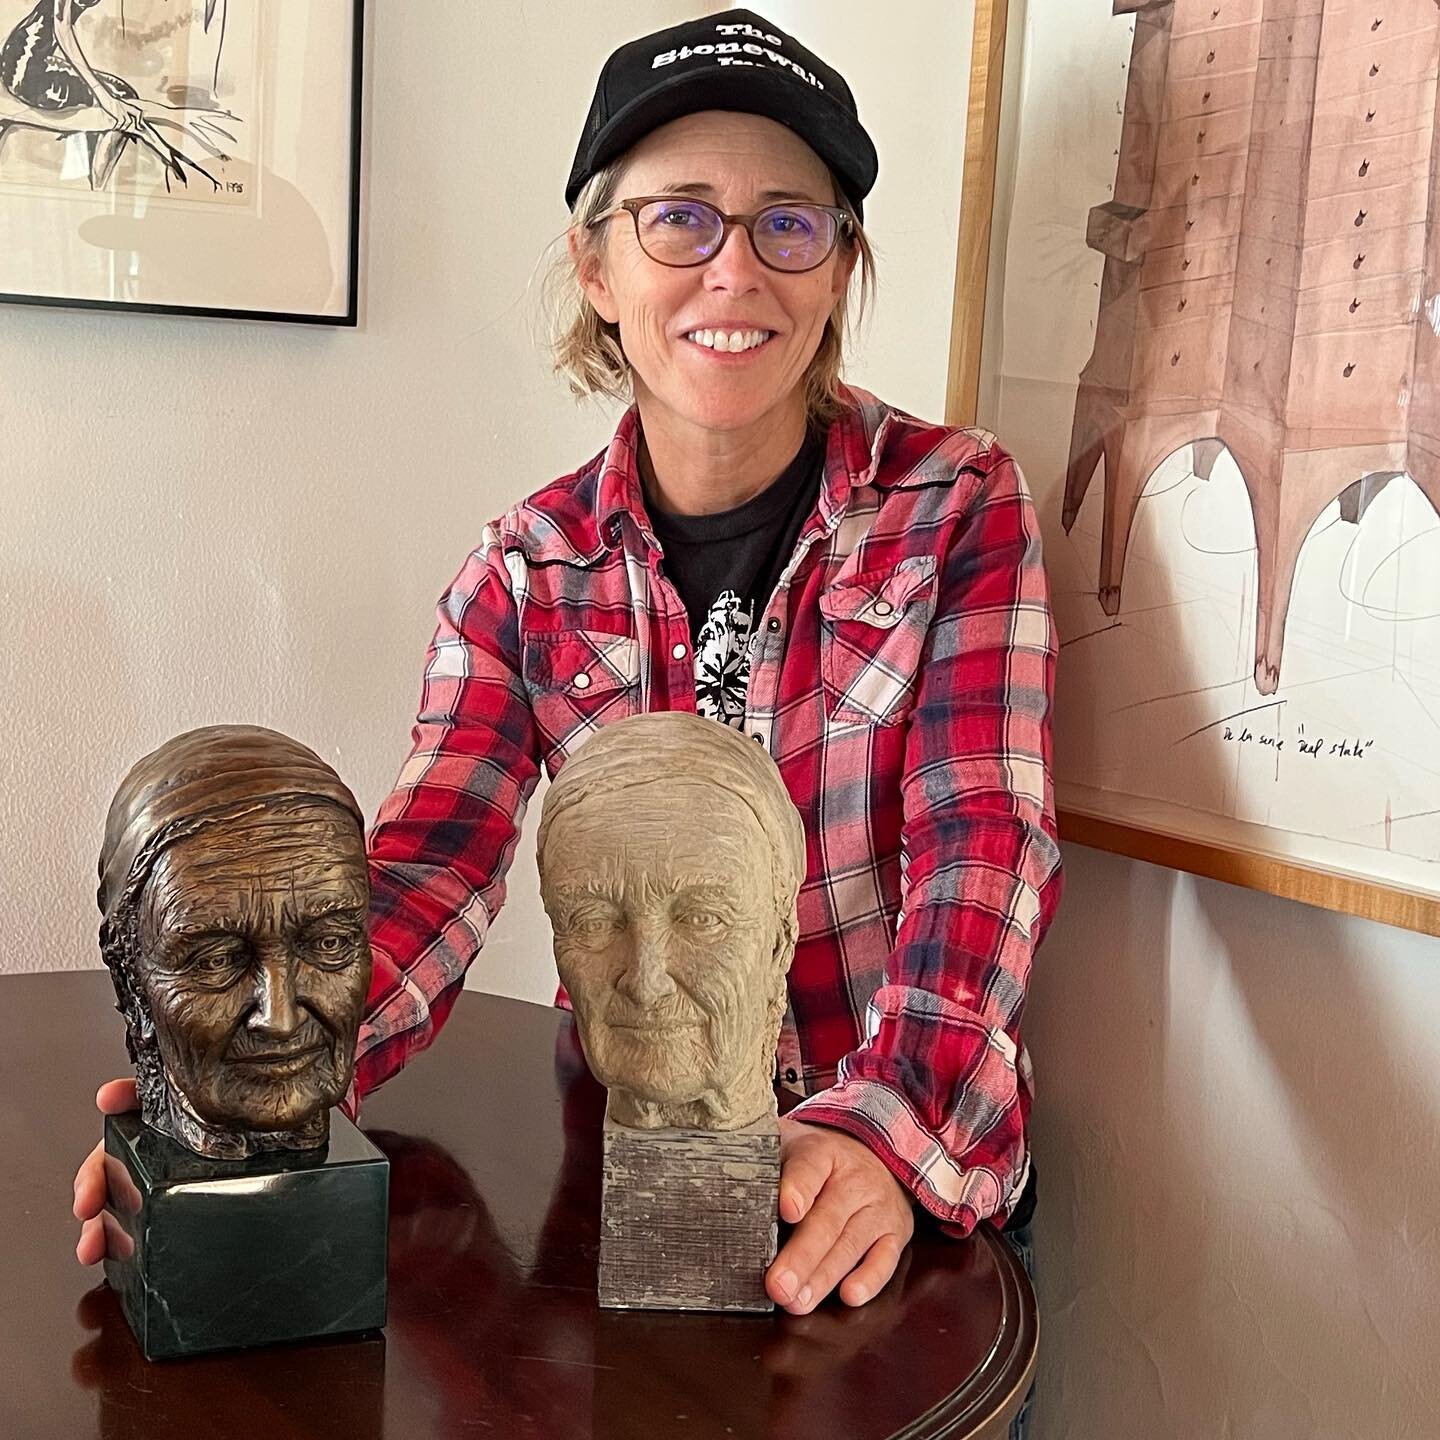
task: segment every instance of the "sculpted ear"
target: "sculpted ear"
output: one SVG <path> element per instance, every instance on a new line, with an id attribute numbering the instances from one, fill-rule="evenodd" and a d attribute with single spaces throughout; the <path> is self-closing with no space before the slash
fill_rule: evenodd
<path id="1" fill-rule="evenodd" d="M 793 913 L 785 912 L 778 917 L 775 942 L 772 951 L 772 966 L 777 970 L 785 968 L 798 939 L 796 922 Z"/>

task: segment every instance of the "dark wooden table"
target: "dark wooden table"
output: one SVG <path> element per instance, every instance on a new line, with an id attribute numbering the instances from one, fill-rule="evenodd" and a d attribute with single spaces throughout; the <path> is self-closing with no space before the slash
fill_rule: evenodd
<path id="1" fill-rule="evenodd" d="M 362 1440 L 450 1437 L 774 1437 L 778 1440 L 867 1440 L 871 1437 L 1002 1437 L 1028 1381 L 1037 1341 L 1033 1292 L 1007 1246 L 985 1226 L 967 1242 L 945 1239 L 924 1221 L 895 1281 L 872 1303 L 852 1312 L 831 1301 L 810 1317 L 754 1317 L 600 1311 L 595 1303 L 602 1092 L 585 1071 L 568 1017 L 549 1008 L 475 994 L 464 995 L 438 1044 L 365 1104 L 362 1126 L 391 1159 L 390 1318 L 383 1336 L 146 1363 L 110 1290 L 73 1259 L 72 1172 L 101 1129 L 91 1098 L 98 1082 L 126 1072 L 122 1029 L 106 974 L 84 973 L 0 978 L 0 1435 L 7 1440 L 228 1440 L 331 1436 Z"/>

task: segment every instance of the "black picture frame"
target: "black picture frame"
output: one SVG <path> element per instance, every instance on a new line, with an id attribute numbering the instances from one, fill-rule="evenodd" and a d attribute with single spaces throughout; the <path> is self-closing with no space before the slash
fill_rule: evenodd
<path id="1" fill-rule="evenodd" d="M 361 191 L 363 147 L 365 0 L 353 0 L 351 11 L 350 80 L 347 109 L 349 129 L 348 158 L 348 197 L 344 208 L 347 262 L 344 287 L 344 309 L 333 313 L 223 305 L 157 303 L 60 294 L 38 294 L 0 289 L 0 304 L 83 311 L 116 311 L 148 315 L 171 315 L 204 318 L 354 328 L 359 324 L 359 294 L 361 247 Z"/>

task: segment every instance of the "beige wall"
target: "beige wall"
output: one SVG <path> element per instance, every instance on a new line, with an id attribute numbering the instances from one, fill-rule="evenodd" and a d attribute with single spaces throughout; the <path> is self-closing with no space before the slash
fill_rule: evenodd
<path id="1" fill-rule="evenodd" d="M 443 45 L 408 6 L 375 4 L 370 67 L 364 324 L 356 334 L 4 308 L 0 323 L 0 719 L 6 738 L 0 821 L 0 971 L 96 964 L 93 865 L 106 798 L 129 761 L 176 730 L 220 719 L 265 722 L 305 738 L 339 767 L 372 813 L 403 757 L 435 598 L 488 518 L 510 500 L 594 452 L 610 426 L 605 413 L 571 409 L 536 352 L 527 284 L 539 250 L 564 224 L 559 194 L 600 55 L 622 37 L 714 7 L 647 0 L 623 6 L 448 6 Z M 1071 847 L 1067 901 L 1037 966 L 1027 1032 L 1038 1069 L 1042 1353 L 1039 1440 L 1248 1440 L 1429 1437 L 1439 1406 L 1440 1226 L 1440 976 L 1434 942 Z M 968 7 L 943 1 L 793 0 L 767 9 L 850 74 L 882 154 L 882 181 L 866 213 L 882 256 L 882 299 L 854 377 L 909 408 L 938 417 L 942 400 L 968 52 Z M 471 978 L 477 986 L 543 998 L 554 981 L 526 843 L 509 904 Z"/>

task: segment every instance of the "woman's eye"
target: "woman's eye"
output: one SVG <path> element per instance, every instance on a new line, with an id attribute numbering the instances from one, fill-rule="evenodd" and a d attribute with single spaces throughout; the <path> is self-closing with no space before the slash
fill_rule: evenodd
<path id="1" fill-rule="evenodd" d="M 776 235 L 791 236 L 810 233 L 810 228 L 804 217 L 794 212 L 776 212 L 767 217 L 767 227 Z"/>
<path id="2" fill-rule="evenodd" d="M 660 223 L 670 228 L 683 228 L 695 225 L 699 217 L 694 210 L 687 207 L 676 207 L 663 212 L 660 217 Z"/>

